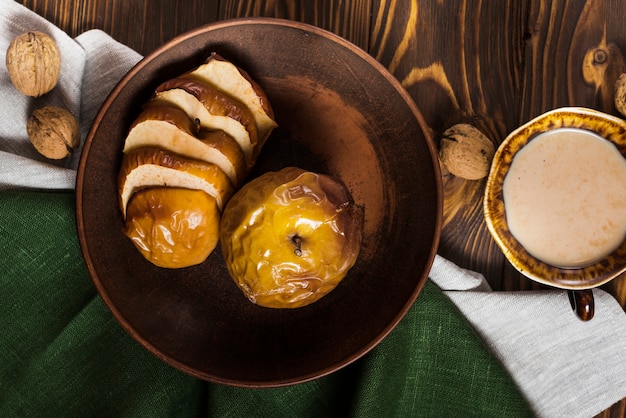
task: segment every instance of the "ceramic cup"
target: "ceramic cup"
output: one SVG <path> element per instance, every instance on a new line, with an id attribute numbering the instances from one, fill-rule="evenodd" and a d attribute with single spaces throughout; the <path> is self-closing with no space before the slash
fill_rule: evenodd
<path id="1" fill-rule="evenodd" d="M 489 231 L 509 262 L 523 275 L 537 282 L 554 287 L 568 290 L 572 307 L 583 321 L 593 318 L 594 309 L 592 289 L 611 280 L 626 270 L 626 230 L 618 231 L 621 235 L 614 246 L 585 263 L 561 264 L 545 252 L 539 252 L 526 238 L 519 240 L 523 235 L 517 222 L 517 238 L 510 229 L 518 219 L 513 205 L 515 201 L 512 187 L 513 177 L 509 178 L 509 189 L 504 188 L 514 160 L 519 164 L 512 175 L 519 182 L 530 177 L 523 175 L 518 176 L 520 164 L 519 153 L 534 140 L 556 133 L 560 135 L 569 132 L 576 134 L 588 134 L 589 141 L 596 140 L 603 144 L 605 139 L 617 149 L 617 161 L 626 156 L 626 121 L 591 109 L 570 107 L 552 110 L 537 117 L 510 133 L 496 151 L 486 185 L 484 200 L 484 214 Z M 560 210 L 572 208 L 571 213 L 565 216 L 580 221 L 582 214 L 578 206 L 566 199 L 566 204 Z M 546 248 L 557 248 L 562 244 L 564 249 L 576 239 L 571 239 L 566 243 L 555 242 Z M 585 222 L 592 227 L 596 227 L 596 216 L 585 214 L 589 219 Z M 525 222 L 539 222 L 530 209 L 530 217 L 524 218 Z M 606 177 L 603 173 L 597 184 L 605 184 Z M 543 236 L 538 233 L 536 242 L 542 243 Z M 617 202 L 624 207 L 622 212 L 626 213 L 626 203 Z M 552 177 L 546 181 L 555 181 L 556 176 L 552 171 Z M 582 187 L 586 181 L 578 181 Z M 554 155 L 564 155 L 560 151 Z M 575 202 L 576 195 L 570 201 Z"/>

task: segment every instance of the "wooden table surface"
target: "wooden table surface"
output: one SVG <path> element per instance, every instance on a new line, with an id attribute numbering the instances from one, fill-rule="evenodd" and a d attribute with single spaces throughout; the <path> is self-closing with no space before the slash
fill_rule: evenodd
<path id="1" fill-rule="evenodd" d="M 21 0 L 23 4 L 74 36 L 93 28 L 102 29 L 119 41 L 145 55 L 180 33 L 217 20 L 255 16 L 278 17 L 301 21 L 332 31 L 362 48 L 388 68 L 416 101 L 437 142 L 445 129 L 457 122 L 469 122 L 481 129 L 497 145 L 517 126 L 550 109 L 570 105 L 590 107 L 617 115 L 613 102 L 613 87 L 616 79 L 626 67 L 621 51 L 626 50 L 626 3 L 615 0 L 502 0 L 487 2 L 476 0 L 342 0 Z M 494 290 L 523 290 L 544 288 L 518 274 L 504 258 L 487 230 L 482 211 L 484 180 L 468 181 L 444 174 L 444 222 L 439 253 L 463 267 L 483 273 Z M 602 287 L 626 307 L 626 277 L 621 277 Z M 625 416 L 626 399 L 599 415 L 604 417 Z"/>

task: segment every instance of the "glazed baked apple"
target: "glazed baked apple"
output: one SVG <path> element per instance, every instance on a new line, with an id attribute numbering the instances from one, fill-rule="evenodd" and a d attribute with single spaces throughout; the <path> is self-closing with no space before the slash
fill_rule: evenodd
<path id="1" fill-rule="evenodd" d="M 215 54 L 211 54 L 205 63 L 180 76 L 166 80 L 156 87 L 154 92 L 130 127 L 124 142 L 123 156 L 118 178 L 118 200 L 124 222 L 123 231 L 147 260 L 160 267 L 181 268 L 202 263 L 216 247 L 219 237 L 219 226 L 224 206 L 235 190 L 240 187 L 252 168 L 264 142 L 277 125 L 270 105 L 262 89 L 246 72 Z"/>
<path id="2" fill-rule="evenodd" d="M 230 199 L 223 213 L 220 228 L 221 248 L 231 277 L 249 300 L 258 305 L 271 308 L 297 308 L 313 303 L 333 290 L 355 264 L 360 248 L 363 218 L 362 209 L 355 205 L 346 187 L 329 176 L 306 171 L 300 168 L 288 167 L 276 172 L 266 173 L 246 184 Z"/>
<path id="3" fill-rule="evenodd" d="M 128 204 L 126 219 L 123 231 L 147 260 L 160 267 L 169 268 L 180 268 L 196 265 L 205 261 L 217 245 L 218 237 L 220 213 L 216 200 L 204 191 L 172 187 L 156 187 L 143 189 L 134 193 Z"/>

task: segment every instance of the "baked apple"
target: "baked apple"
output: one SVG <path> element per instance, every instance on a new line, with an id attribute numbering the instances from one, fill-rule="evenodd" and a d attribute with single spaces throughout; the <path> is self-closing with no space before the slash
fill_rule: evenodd
<path id="1" fill-rule="evenodd" d="M 172 187 L 157 187 L 143 189 L 134 193 L 127 206 L 127 214 L 123 231 L 143 256 L 157 266 L 167 268 L 182 268 L 202 263 L 217 246 L 219 233 L 220 212 L 215 199 L 203 191 Z"/>
<path id="2" fill-rule="evenodd" d="M 355 205 L 346 187 L 329 176 L 306 171 L 295 167 L 288 167 L 276 172 L 266 173 L 244 185 L 229 201 L 223 213 L 220 228 L 221 249 L 230 275 L 248 299 L 258 305 L 271 308 L 295 308 L 305 306 L 318 300 L 336 287 L 355 263 L 360 249 L 363 218 L 362 209 Z"/>
<path id="3" fill-rule="evenodd" d="M 121 210 L 124 217 L 126 216 L 126 208 L 128 201 L 134 192 L 143 188 L 159 186 L 181 187 L 189 189 L 202 190 L 216 199 L 217 206 L 221 210 L 234 191 L 234 187 L 224 172 L 214 164 L 209 163 L 184 157 L 158 147 L 143 147 L 132 150 L 124 155 L 121 166 L 118 179 L 118 186 Z"/>
<path id="4" fill-rule="evenodd" d="M 246 71 L 236 66 L 216 53 L 212 53 L 205 63 L 199 66 L 192 71 L 184 75 L 186 77 L 195 78 L 224 92 L 243 103 L 250 109 L 256 122 L 260 147 L 262 146 L 272 131 L 277 125 L 274 119 L 274 114 L 266 95 L 260 85 L 253 80 Z"/>
<path id="5" fill-rule="evenodd" d="M 164 103 L 176 106 L 185 111 L 191 120 L 203 129 L 218 130 L 224 131 L 237 141 L 244 153 L 248 167 L 253 165 L 253 152 L 258 142 L 256 125 L 252 113 L 244 104 L 209 85 L 190 78 L 179 77 L 169 80 L 157 87 L 156 92 L 150 102 Z"/>
<path id="6" fill-rule="evenodd" d="M 183 156 L 200 160 L 215 164 L 223 170 L 235 186 L 240 185 L 247 174 L 245 160 L 241 148 L 233 139 L 222 131 L 196 131 L 195 127 L 185 112 L 175 107 L 163 106 L 148 106 L 135 120 L 125 140 L 124 153 L 127 153 L 135 149 L 148 146 L 160 147 Z"/>
<path id="7" fill-rule="evenodd" d="M 157 87 L 152 97 L 144 105 L 142 111 L 134 121 L 125 139 L 122 162 L 118 176 L 118 199 L 124 222 L 124 232 L 147 260 L 160 267 L 175 268 L 185 267 L 201 263 L 211 254 L 218 242 L 221 212 L 231 195 L 243 182 L 249 173 L 267 137 L 276 126 L 271 108 L 261 88 L 242 71 L 230 63 L 220 59 L 219 71 L 192 71 L 166 81 Z"/>

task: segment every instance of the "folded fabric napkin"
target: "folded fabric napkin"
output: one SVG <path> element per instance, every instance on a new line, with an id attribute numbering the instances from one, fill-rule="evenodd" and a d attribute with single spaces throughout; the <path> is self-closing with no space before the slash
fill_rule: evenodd
<path id="1" fill-rule="evenodd" d="M 79 118 L 83 140 L 101 103 L 117 82 L 141 57 L 136 53 L 95 29 L 72 39 L 61 30 L 12 0 L 0 0 L 0 63 L 11 39 L 25 30 L 41 30 L 53 36 L 62 51 L 62 77 L 55 91 L 39 99 L 29 99 L 14 91 L 5 69 L 0 70 L 0 93 L 4 111 L 0 118 L 0 190 L 0 289 L 4 327 L 0 339 L 0 415 L 67 415 L 184 416 L 205 415 L 228 416 L 550 416 L 588 417 L 600 412 L 626 396 L 626 314 L 608 293 L 595 289 L 596 312 L 592 322 L 581 322 L 573 315 L 565 292 L 491 292 L 482 275 L 462 269 L 437 256 L 428 283 L 411 310 L 394 331 L 367 356 L 335 374 L 307 383 L 284 388 L 260 390 L 235 388 L 201 382 L 163 364 L 138 345 L 119 327 L 96 293 L 81 258 L 74 223 L 73 191 L 79 150 L 71 160 L 57 166 L 45 160 L 32 149 L 24 130 L 30 109 L 48 104 L 62 104 Z"/>
<path id="2" fill-rule="evenodd" d="M 595 415 L 626 396 L 626 316 L 622 308 L 610 294 L 598 289 L 593 290 L 595 302 L 595 314 L 593 320 L 586 322 L 581 321 L 573 314 L 566 291 L 490 292 L 483 276 L 460 268 L 439 256 L 431 269 L 430 278 L 444 290 L 444 294 L 455 304 L 501 362 L 530 402 L 538 415 L 549 417 L 561 416 L 574 417 L 587 417 Z"/>

